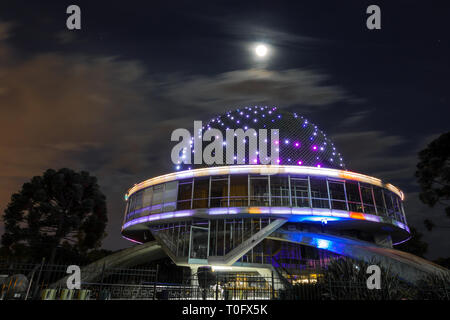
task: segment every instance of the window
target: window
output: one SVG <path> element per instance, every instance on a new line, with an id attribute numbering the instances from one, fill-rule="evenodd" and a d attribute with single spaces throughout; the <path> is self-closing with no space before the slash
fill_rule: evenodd
<path id="1" fill-rule="evenodd" d="M 289 181 L 287 176 L 270 176 L 271 206 L 290 206 L 289 193 Z"/>
<path id="2" fill-rule="evenodd" d="M 327 183 L 325 178 L 315 177 L 311 177 L 310 180 L 311 191 L 312 203 L 313 208 L 329 208 L 329 203 L 327 187 Z"/>
<path id="3" fill-rule="evenodd" d="M 372 186 L 373 190 L 374 197 L 378 215 L 386 215 L 386 210 L 382 193 L 382 189 L 381 188 L 376 186 Z"/>
<path id="4" fill-rule="evenodd" d="M 345 182 L 330 180 L 328 182 L 329 186 L 330 194 L 332 209 L 343 210 L 347 210 L 346 199 L 344 183 Z"/>
<path id="5" fill-rule="evenodd" d="M 292 206 L 295 207 L 310 207 L 309 195 L 308 188 L 308 180 L 307 178 L 303 179 L 299 178 L 291 178 L 291 184 Z"/>
<path id="6" fill-rule="evenodd" d="M 210 207 L 227 207 L 228 205 L 228 176 L 214 176 L 212 177 L 211 178 L 211 188 Z"/>
<path id="7" fill-rule="evenodd" d="M 208 228 L 204 228 L 193 226 L 191 226 L 191 239 L 190 258 L 195 259 L 207 259 L 208 239 Z"/>
<path id="8" fill-rule="evenodd" d="M 181 180 L 179 181 L 178 192 L 177 210 L 182 210 L 191 209 L 192 187 L 192 179 L 187 179 L 185 180 Z"/>
<path id="9" fill-rule="evenodd" d="M 358 182 L 351 181 L 347 180 L 345 183 L 349 211 L 362 212 L 363 212 L 361 199 L 359 189 Z"/>
<path id="10" fill-rule="evenodd" d="M 401 209 L 401 207 L 399 203 L 400 201 L 399 197 L 393 194 L 392 197 L 393 202 L 394 206 L 394 212 L 395 220 L 402 222 L 403 222 L 403 215 Z"/>
<path id="11" fill-rule="evenodd" d="M 199 178 L 195 178 L 194 181 L 194 191 L 193 208 L 208 208 L 209 185 L 209 177 L 203 177 Z"/>
<path id="12" fill-rule="evenodd" d="M 363 201 L 364 213 L 372 214 L 376 214 L 375 207 L 372 192 L 372 187 L 369 185 L 364 184 L 360 183 L 360 187 L 362 200 Z"/>
<path id="13" fill-rule="evenodd" d="M 164 189 L 164 184 L 161 184 L 153 186 L 153 192 L 152 203 L 151 212 L 152 214 L 156 213 L 160 213 L 161 211 L 163 201 Z"/>
<path id="14" fill-rule="evenodd" d="M 248 176 L 246 175 L 242 176 L 238 175 L 230 175 L 230 207 L 244 207 L 248 206 Z"/>
<path id="15" fill-rule="evenodd" d="M 394 206 L 392 197 L 392 193 L 390 191 L 383 189 L 383 192 L 385 200 L 386 205 L 387 215 L 393 218 L 394 218 Z"/>
<path id="16" fill-rule="evenodd" d="M 259 175 L 257 176 L 250 176 L 250 206 L 269 206 L 269 192 L 268 177 Z"/>
<path id="17" fill-rule="evenodd" d="M 134 210 L 134 194 L 130 196 L 128 202 L 129 200 L 128 213 L 132 213 Z"/>
<path id="18" fill-rule="evenodd" d="M 177 181 L 173 181 L 165 184 L 164 199 L 164 203 L 163 212 L 168 212 L 175 211 L 176 207 L 177 195 L 177 186 L 178 182 Z"/>
<path id="19" fill-rule="evenodd" d="M 153 187 L 149 187 L 144 190 L 143 199 L 143 207 L 149 207 L 151 204 L 153 191 Z"/>
<path id="20" fill-rule="evenodd" d="M 138 210 L 142 208 L 142 204 L 143 190 L 139 190 L 141 191 L 136 192 L 135 197 L 135 206 L 134 210 Z"/>

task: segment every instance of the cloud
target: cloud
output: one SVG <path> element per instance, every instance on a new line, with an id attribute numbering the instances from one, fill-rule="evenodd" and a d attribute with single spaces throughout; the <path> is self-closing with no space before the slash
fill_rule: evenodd
<path id="1" fill-rule="evenodd" d="M 168 83 L 165 87 L 166 96 L 170 99 L 174 99 L 178 102 L 199 107 L 208 110 L 222 110 L 224 106 L 231 108 L 256 104 L 285 106 L 299 104 L 313 108 L 326 107 L 338 101 L 351 101 L 352 97 L 343 89 L 337 86 L 322 84 L 328 77 L 324 74 L 319 73 L 312 70 L 294 69 L 276 71 L 255 69 L 238 70 L 210 76 L 193 76 L 187 79 Z"/>
<path id="2" fill-rule="evenodd" d="M 384 171 L 388 168 L 393 171 L 399 167 L 404 167 L 405 161 L 410 161 L 408 157 L 396 155 L 392 155 L 392 149 L 400 146 L 407 141 L 404 137 L 396 135 L 389 135 L 380 131 L 360 131 L 358 132 L 349 132 L 336 134 L 331 137 L 343 156 L 347 167 L 351 170 L 362 172 L 370 172 L 373 174 L 379 174 L 380 171 Z M 351 155 L 351 158 L 345 158 L 346 155 Z"/>
<path id="3" fill-rule="evenodd" d="M 234 37 L 248 42 L 249 40 L 254 41 L 254 39 L 261 39 L 270 43 L 270 44 L 285 45 L 311 45 L 323 41 L 316 38 L 291 33 L 273 28 L 272 26 L 271 28 L 255 23 L 251 23 L 239 21 L 230 21 L 230 19 L 218 18 L 220 19 L 215 18 L 215 22 L 221 22 L 224 27 L 225 32 Z"/>
<path id="4" fill-rule="evenodd" d="M 76 33 L 72 31 L 67 30 L 63 30 L 65 31 L 58 32 L 55 36 L 59 43 L 62 44 L 66 44 L 73 43 L 76 39 Z"/>
<path id="5" fill-rule="evenodd" d="M 11 35 L 11 31 L 14 25 L 13 23 L 8 22 L 4 22 L 0 21 L 0 41 L 3 41 L 8 39 Z"/>
<path id="6" fill-rule="evenodd" d="M 366 110 L 362 110 L 352 113 L 346 118 L 338 124 L 342 127 L 350 127 L 356 125 L 360 123 L 371 115 L 374 110 L 372 109 L 368 109 Z"/>

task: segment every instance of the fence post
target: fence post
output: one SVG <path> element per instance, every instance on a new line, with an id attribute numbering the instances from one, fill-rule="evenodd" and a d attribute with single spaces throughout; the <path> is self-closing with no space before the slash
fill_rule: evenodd
<path id="1" fill-rule="evenodd" d="M 35 290 L 33 292 L 33 298 L 36 299 L 36 296 L 38 292 L 39 288 L 39 283 L 41 275 L 42 270 L 45 263 L 45 258 L 44 256 L 41 262 L 41 265 L 36 282 Z"/>
<path id="2" fill-rule="evenodd" d="M 271 270 L 271 286 L 272 284 L 271 289 L 271 299 L 274 300 L 274 277 L 273 270 Z"/>
<path id="3" fill-rule="evenodd" d="M 103 294 L 102 292 L 103 290 L 104 275 L 105 269 L 105 263 L 107 262 L 104 262 L 102 267 L 101 280 L 99 293 L 99 297 L 97 298 L 101 298 Z"/>
<path id="4" fill-rule="evenodd" d="M 216 288 L 215 297 L 217 301 L 218 299 L 218 277 L 216 272 Z"/>
<path id="5" fill-rule="evenodd" d="M 159 265 L 160 264 L 157 264 L 156 269 L 156 271 L 154 281 L 154 285 L 153 300 L 156 300 L 156 284 L 158 279 Z"/>

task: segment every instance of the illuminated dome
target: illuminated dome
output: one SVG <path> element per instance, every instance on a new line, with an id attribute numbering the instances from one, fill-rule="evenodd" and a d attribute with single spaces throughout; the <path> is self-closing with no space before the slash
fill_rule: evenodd
<path id="1" fill-rule="evenodd" d="M 219 129 L 225 139 L 225 129 L 254 129 L 258 132 L 259 129 L 279 129 L 279 165 L 295 165 L 328 168 L 345 169 L 345 165 L 343 161 L 343 156 L 339 153 L 331 140 L 327 138 L 326 134 L 315 125 L 303 117 L 294 113 L 279 110 L 277 107 L 257 106 L 252 107 L 246 107 L 230 111 L 223 115 L 217 116 L 204 125 L 202 135 L 206 130 L 213 129 Z M 247 143 L 244 164 L 259 164 L 259 159 L 255 156 L 248 156 L 248 145 Z M 178 170 L 186 170 L 204 167 L 207 165 L 194 165 L 181 164 L 175 168 Z M 203 149 L 209 143 L 203 142 Z M 224 164 L 225 162 L 225 145 L 224 147 Z"/>

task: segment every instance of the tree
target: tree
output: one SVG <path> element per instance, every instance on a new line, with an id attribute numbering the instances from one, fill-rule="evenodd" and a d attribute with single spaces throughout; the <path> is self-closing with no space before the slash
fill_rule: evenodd
<path id="1" fill-rule="evenodd" d="M 13 194 L 4 214 L 5 232 L 2 237 L 2 244 L 12 257 L 16 257 L 21 254 L 16 250 L 22 250 L 23 256 L 23 246 L 27 248 L 27 258 L 34 259 L 47 258 L 50 264 L 54 262 L 57 251 L 63 257 L 70 259 L 86 256 L 88 250 L 100 247 L 107 221 L 106 197 L 101 192 L 96 178 L 83 171 L 79 173 L 66 168 L 56 171 L 50 168 L 41 176 L 34 176 L 30 182 L 23 184 L 22 189 L 17 193 Z"/>
<path id="2" fill-rule="evenodd" d="M 415 174 L 418 180 L 421 190 L 419 196 L 422 202 L 423 202 L 433 208 L 438 203 L 444 205 L 447 216 L 450 217 L 450 132 L 447 132 L 431 142 L 425 149 L 419 152 L 419 158 L 420 162 L 417 165 L 417 170 Z"/>
<path id="3" fill-rule="evenodd" d="M 413 227 L 411 227 L 410 230 L 411 234 L 411 238 L 409 240 L 398 245 L 394 248 L 396 249 L 410 253 L 418 256 L 423 258 L 425 253 L 426 253 L 428 248 L 428 244 L 425 242 L 421 240 L 423 234 L 418 231 Z"/>

